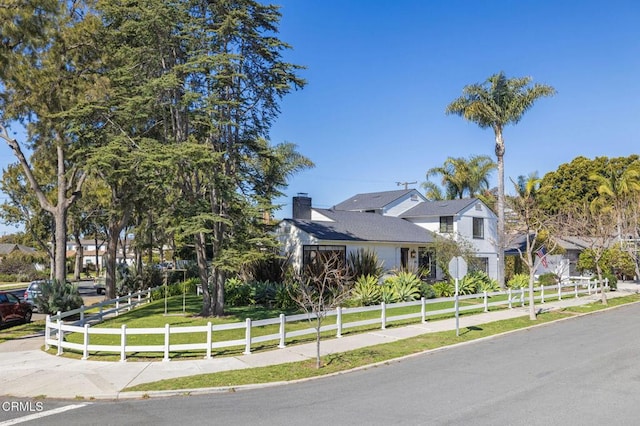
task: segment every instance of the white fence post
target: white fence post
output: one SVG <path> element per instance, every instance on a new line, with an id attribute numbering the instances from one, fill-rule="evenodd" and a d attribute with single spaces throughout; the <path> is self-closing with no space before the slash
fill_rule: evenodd
<path id="1" fill-rule="evenodd" d="M 50 331 L 51 323 L 50 314 L 46 315 L 45 324 L 45 349 L 47 352 L 50 348 L 48 342 L 50 338 Z"/>
<path id="2" fill-rule="evenodd" d="M 126 324 L 121 325 L 121 357 L 120 361 L 125 363 L 126 359 Z"/>
<path id="3" fill-rule="evenodd" d="M 544 291 L 545 287 L 542 283 L 541 286 L 541 303 L 545 303 L 544 296 Z"/>
<path id="4" fill-rule="evenodd" d="M 425 297 L 421 297 L 421 321 L 423 324 L 426 323 L 426 299 Z"/>
<path id="5" fill-rule="evenodd" d="M 116 300 L 115 305 L 115 316 L 119 316 L 119 300 L 120 299 Z"/>
<path id="6" fill-rule="evenodd" d="M 484 308 L 484 312 L 488 312 L 488 295 L 487 291 L 484 291 L 483 294 L 483 300 Z"/>
<path id="7" fill-rule="evenodd" d="M 89 324 L 84 324 L 83 346 L 83 355 L 82 360 L 87 360 L 88 358 L 89 335 Z"/>
<path id="8" fill-rule="evenodd" d="M 131 303 L 131 292 L 129 292 L 128 295 L 128 300 L 127 298 L 128 304 L 127 312 L 128 310 L 129 312 L 132 308 Z"/>
<path id="9" fill-rule="evenodd" d="M 385 302 L 382 302 L 381 305 L 381 329 L 386 329 L 386 306 Z"/>
<path id="10" fill-rule="evenodd" d="M 511 309 L 512 309 L 512 292 L 510 287 L 507 291 L 508 297 L 508 308 Z"/>
<path id="11" fill-rule="evenodd" d="M 280 314 L 279 318 L 280 320 L 279 332 L 280 336 L 280 341 L 278 347 L 281 348 L 285 348 L 286 330 L 285 323 L 286 325 L 286 318 L 285 314 Z"/>
<path id="12" fill-rule="evenodd" d="M 336 337 L 342 337 L 342 308 L 343 307 L 339 306 L 337 307 L 336 322 L 337 330 Z"/>
<path id="13" fill-rule="evenodd" d="M 58 335 L 58 342 L 57 355 L 62 355 L 63 351 L 62 345 L 63 339 L 63 335 L 62 328 L 63 322 L 60 318 L 61 313 L 59 310 L 57 315 L 58 317 L 57 321 Z"/>
<path id="14" fill-rule="evenodd" d="M 211 359 L 212 341 L 212 323 L 209 321 L 207 324 L 207 340 L 206 359 Z"/>
<path id="15" fill-rule="evenodd" d="M 575 292 L 575 298 L 578 298 L 579 297 L 578 290 L 578 286 L 577 281 L 575 284 L 574 282 Z"/>
<path id="16" fill-rule="evenodd" d="M 524 307 L 525 305 L 525 287 L 521 288 L 521 307 Z"/>
<path id="17" fill-rule="evenodd" d="M 245 324 L 245 350 L 243 354 L 247 355 L 251 354 L 251 319 L 247 317 Z"/>
<path id="18" fill-rule="evenodd" d="M 165 324 L 165 329 L 164 350 L 164 356 L 163 361 L 167 362 L 170 361 L 169 355 L 170 349 L 170 326 L 169 324 Z"/>

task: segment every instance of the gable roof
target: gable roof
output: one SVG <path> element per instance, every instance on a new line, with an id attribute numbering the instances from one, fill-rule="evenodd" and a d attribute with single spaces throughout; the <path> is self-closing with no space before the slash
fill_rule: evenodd
<path id="1" fill-rule="evenodd" d="M 419 226 L 399 218 L 380 215 L 379 214 L 348 211 L 338 211 L 331 209 L 313 209 L 333 221 L 318 221 L 294 219 L 283 220 L 290 223 L 309 234 L 321 240 L 348 241 L 397 242 L 408 243 L 429 243 L 434 241 L 433 234 L 425 229 Z"/>
<path id="2" fill-rule="evenodd" d="M 351 211 L 359 211 L 380 209 L 410 193 L 415 192 L 419 194 L 415 189 L 407 189 L 405 190 L 398 190 L 358 194 L 334 206 L 332 210 Z"/>
<path id="3" fill-rule="evenodd" d="M 446 200 L 425 202 L 419 204 L 399 216 L 403 218 L 412 217 L 439 216 L 450 216 L 458 213 L 470 206 L 480 201 L 476 198 L 469 198 L 465 199 Z"/>
<path id="4" fill-rule="evenodd" d="M 17 250 L 24 253 L 35 253 L 36 251 L 35 249 L 30 247 L 19 244 L 11 243 L 0 243 L 0 255 L 6 255 L 11 253 Z"/>

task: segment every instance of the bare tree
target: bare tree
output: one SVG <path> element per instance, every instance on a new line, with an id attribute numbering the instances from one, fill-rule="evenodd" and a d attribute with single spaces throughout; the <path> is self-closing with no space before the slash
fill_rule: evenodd
<path id="1" fill-rule="evenodd" d="M 518 244 L 517 249 L 520 258 L 529 270 L 529 310 L 530 320 L 536 320 L 537 316 L 535 306 L 534 289 L 535 275 L 540 264 L 544 262 L 548 253 L 554 250 L 557 244 L 551 236 L 557 228 L 557 222 L 543 212 L 537 204 L 536 196 L 541 181 L 536 174 L 532 174 L 526 179 L 522 175 L 517 182 L 512 181 L 517 195 L 508 199 L 508 204 L 517 220 L 509 221 L 509 232 L 504 240 L 512 239 L 517 236 L 525 236 L 524 248 Z"/>
<path id="2" fill-rule="evenodd" d="M 587 249 L 591 251 L 600 287 L 602 304 L 607 305 L 607 299 L 604 290 L 604 286 L 602 264 L 603 257 L 612 244 L 616 241 L 619 228 L 615 209 L 601 199 L 597 199 L 589 204 L 566 211 L 561 217 L 560 222 L 562 223 L 567 235 L 574 235 L 580 237 L 587 244 Z"/>
<path id="3" fill-rule="evenodd" d="M 308 314 L 309 322 L 313 324 L 316 331 L 316 368 L 321 368 L 320 348 L 322 324 L 329 311 L 336 308 L 350 296 L 353 284 L 342 253 L 335 252 L 325 256 L 317 256 L 312 263 L 306 266 L 301 277 L 289 288 L 292 299 Z"/>

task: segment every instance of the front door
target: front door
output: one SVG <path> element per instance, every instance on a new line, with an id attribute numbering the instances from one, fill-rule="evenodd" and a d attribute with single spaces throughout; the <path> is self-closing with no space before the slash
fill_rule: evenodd
<path id="1" fill-rule="evenodd" d="M 403 270 L 407 270 L 408 264 L 409 248 L 401 248 L 401 266 Z"/>

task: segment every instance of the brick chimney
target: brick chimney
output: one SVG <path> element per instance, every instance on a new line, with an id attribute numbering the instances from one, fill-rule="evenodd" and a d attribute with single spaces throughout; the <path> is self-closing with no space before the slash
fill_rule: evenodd
<path id="1" fill-rule="evenodd" d="M 292 213 L 293 215 L 293 219 L 311 220 L 311 204 L 312 200 L 307 193 L 299 193 L 293 197 L 293 209 Z"/>

